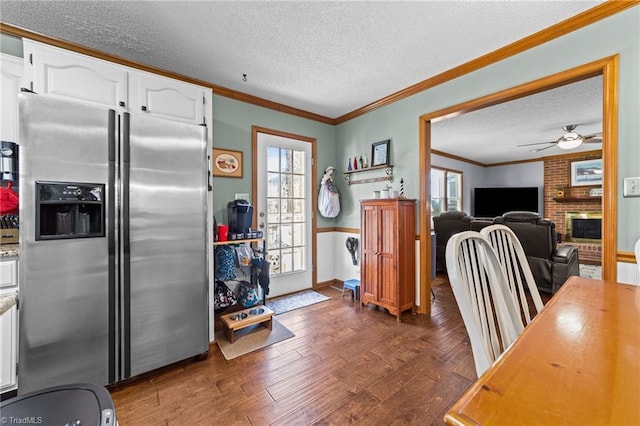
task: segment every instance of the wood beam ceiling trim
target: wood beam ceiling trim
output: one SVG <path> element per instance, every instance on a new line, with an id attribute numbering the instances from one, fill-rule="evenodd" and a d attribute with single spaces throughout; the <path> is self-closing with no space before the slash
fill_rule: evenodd
<path id="1" fill-rule="evenodd" d="M 218 86 L 210 86 L 212 87 L 215 94 L 243 102 L 270 109 L 280 112 L 300 117 L 331 125 L 335 125 L 335 119 L 324 116 L 299 109 L 244 93 Z"/>
<path id="2" fill-rule="evenodd" d="M 452 154 L 446 152 L 433 149 L 431 149 L 431 154 L 435 154 L 440 156 L 467 163 L 482 167 L 486 167 L 487 165 L 483 163 L 463 157 Z"/>
<path id="3" fill-rule="evenodd" d="M 608 57 L 602 59 L 548 76 L 481 97 L 425 114 L 422 118 L 435 122 L 454 117 L 481 109 L 511 101 L 573 83 L 597 76 L 602 75 L 602 68 L 610 61 L 612 57 Z"/>
<path id="4" fill-rule="evenodd" d="M 522 163 L 537 162 L 573 157 L 577 155 L 589 155 L 602 154 L 602 150 L 592 150 L 588 151 L 581 151 L 542 157 L 531 159 L 519 160 L 506 162 L 486 164 L 486 167 L 496 167 L 500 166 L 520 164 Z"/>
<path id="5" fill-rule="evenodd" d="M 640 0 L 624 1 L 615 1 L 609 0 L 577 15 L 501 48 L 430 78 L 394 93 L 335 119 L 336 124 L 340 124 L 367 113 L 390 104 L 472 72 L 520 53 L 616 14 L 639 4 Z"/>
<path id="6" fill-rule="evenodd" d="M 431 153 L 470 164 L 482 167 L 496 167 L 510 165 L 514 165 L 533 162 L 537 162 L 573 157 L 578 154 L 583 155 L 602 154 L 602 150 L 596 150 L 573 152 L 536 158 L 493 163 L 481 163 L 464 157 L 458 156 L 441 151 L 432 149 Z"/>

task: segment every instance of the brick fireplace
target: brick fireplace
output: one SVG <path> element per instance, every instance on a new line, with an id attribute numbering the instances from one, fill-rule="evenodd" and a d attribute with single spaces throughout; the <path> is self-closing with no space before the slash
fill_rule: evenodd
<path id="1" fill-rule="evenodd" d="M 562 243 L 576 245 L 579 250 L 580 263 L 601 265 L 602 251 L 601 243 L 594 241 L 586 241 L 582 239 L 575 241 L 567 242 L 567 213 L 578 212 L 587 214 L 592 213 L 602 213 L 602 202 L 601 197 L 590 197 L 590 191 L 594 186 L 571 186 L 570 166 L 571 162 L 601 158 L 601 151 L 585 152 L 548 158 L 544 160 L 544 216 L 554 221 L 556 225 L 556 231 L 560 236 Z M 557 198 L 557 186 L 564 186 L 564 198 Z"/>

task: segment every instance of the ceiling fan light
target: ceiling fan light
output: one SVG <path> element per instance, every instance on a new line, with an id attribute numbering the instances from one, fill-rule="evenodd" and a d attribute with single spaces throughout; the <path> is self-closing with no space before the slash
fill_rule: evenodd
<path id="1" fill-rule="evenodd" d="M 557 145 L 562 149 L 572 149 L 577 147 L 583 142 L 583 138 L 578 134 L 573 132 L 568 132 L 563 137 L 558 140 Z"/>

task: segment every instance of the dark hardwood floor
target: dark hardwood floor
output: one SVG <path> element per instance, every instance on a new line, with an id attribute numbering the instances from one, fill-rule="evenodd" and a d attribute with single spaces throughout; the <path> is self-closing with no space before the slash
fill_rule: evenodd
<path id="1" fill-rule="evenodd" d="M 131 385 L 112 393 L 120 426 L 139 425 L 316 425 L 335 424 L 383 425 L 400 424 L 443 424 L 444 413 L 476 378 L 472 354 L 467 335 L 447 280 L 439 277 L 434 283 L 435 298 L 430 316 L 405 313 L 400 322 L 386 312 L 368 307 L 362 308 L 349 297 L 332 288 L 321 289 L 331 300 L 276 316 L 277 320 L 293 331 L 296 337 L 229 361 L 225 360 L 215 343 L 210 346 L 208 359 L 183 366 Z"/>

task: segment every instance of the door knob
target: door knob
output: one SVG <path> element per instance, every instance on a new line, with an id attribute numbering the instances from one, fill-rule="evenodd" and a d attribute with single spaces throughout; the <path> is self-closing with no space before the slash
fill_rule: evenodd
<path id="1" fill-rule="evenodd" d="M 265 226 L 264 222 L 260 222 L 259 226 L 261 229 L 265 227 Z"/>

